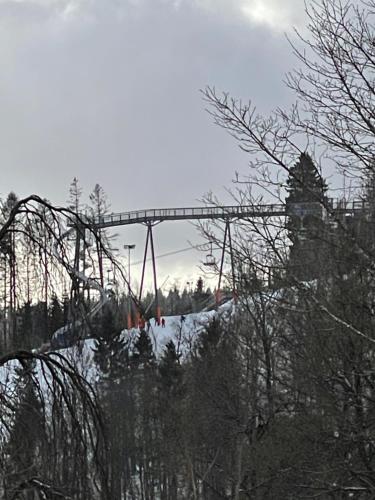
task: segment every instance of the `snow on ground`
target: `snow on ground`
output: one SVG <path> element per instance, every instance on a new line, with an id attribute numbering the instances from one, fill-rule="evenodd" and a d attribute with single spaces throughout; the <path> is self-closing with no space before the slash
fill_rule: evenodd
<path id="1" fill-rule="evenodd" d="M 165 326 L 159 325 L 153 317 L 150 321 L 150 327 L 146 327 L 152 342 L 156 358 L 161 356 L 167 343 L 171 340 L 175 343 L 177 351 L 184 355 L 192 348 L 199 334 L 207 325 L 212 320 L 216 313 L 214 310 L 209 312 L 184 315 L 183 321 L 180 315 L 176 316 L 162 317 L 165 321 Z M 139 329 L 134 328 L 129 331 L 124 330 L 123 334 L 125 338 L 129 337 L 134 342 L 139 334 Z"/>
<path id="2" fill-rule="evenodd" d="M 149 334 L 153 344 L 155 354 L 157 359 L 161 356 L 167 343 L 172 339 L 175 343 L 177 352 L 186 357 L 193 347 L 200 334 L 215 317 L 229 318 L 234 309 L 233 302 L 229 301 L 219 307 L 217 311 L 213 310 L 183 315 L 184 319 L 180 316 L 164 316 L 165 326 L 157 325 L 154 317 L 150 321 Z M 94 360 L 95 339 L 87 339 L 71 347 L 59 350 L 58 353 L 67 358 L 68 361 L 74 365 L 88 382 L 95 383 L 99 375 Z M 19 361 L 11 361 L 0 368 L 0 395 L 6 393 L 8 397 L 14 390 L 16 378 L 16 368 L 20 367 Z M 39 380 L 41 388 L 47 390 L 49 376 L 42 371 L 41 363 L 37 361 L 35 369 L 36 378 Z M 130 347 L 134 344 L 139 334 L 139 328 L 133 328 L 122 332 L 124 339 L 129 340 Z"/>
<path id="3" fill-rule="evenodd" d="M 156 358 L 160 358 L 164 350 L 167 343 L 171 340 L 175 343 L 176 349 L 184 358 L 193 347 L 200 334 L 215 317 L 229 317 L 233 310 L 233 301 L 231 300 L 219 307 L 217 311 L 213 310 L 196 313 L 186 314 L 183 320 L 181 315 L 164 317 L 165 322 L 165 326 L 158 325 L 153 317 L 150 321 L 150 327 L 148 332 L 152 341 Z M 133 343 L 139 334 L 139 329 L 134 328 L 130 330 L 123 330 L 124 338 L 130 338 Z"/>
<path id="4" fill-rule="evenodd" d="M 173 339 L 177 352 L 185 359 L 192 350 L 200 334 L 214 318 L 218 317 L 227 322 L 235 312 L 235 307 L 232 300 L 221 305 L 217 311 L 203 311 L 199 313 L 186 314 L 182 319 L 181 315 L 176 316 L 164 317 L 165 326 L 157 325 L 153 317 L 150 321 L 148 332 L 152 341 L 156 358 L 160 358 L 168 342 Z M 77 368 L 79 373 L 91 384 L 95 385 L 99 380 L 101 374 L 94 360 L 95 339 L 86 339 L 73 346 L 56 351 L 56 356 L 62 355 L 69 363 Z M 17 385 L 19 381 L 16 370 L 22 366 L 18 361 L 13 360 L 0 367 L 0 399 L 16 402 L 18 396 Z M 52 407 L 51 391 L 53 386 L 51 376 L 45 364 L 37 360 L 34 369 L 34 378 L 38 383 L 40 392 L 50 404 L 46 406 L 45 411 L 49 412 Z M 11 407 L 5 409 L 0 417 L 0 446 L 7 438 L 9 425 L 15 415 Z M 134 329 L 122 331 L 123 338 L 129 341 L 127 346 L 132 347 L 139 335 L 139 329 Z M 59 358 L 60 363 L 64 361 Z"/>

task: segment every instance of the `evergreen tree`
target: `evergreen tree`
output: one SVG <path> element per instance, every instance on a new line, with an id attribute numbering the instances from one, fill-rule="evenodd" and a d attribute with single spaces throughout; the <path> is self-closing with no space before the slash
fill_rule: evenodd
<path id="1" fill-rule="evenodd" d="M 21 344 L 23 348 L 29 349 L 35 347 L 37 344 L 33 334 L 32 315 L 32 309 L 31 304 L 28 300 L 21 309 L 20 314 L 22 319 L 21 328 Z"/>
<path id="2" fill-rule="evenodd" d="M 188 292 L 186 288 L 184 288 L 180 298 L 180 302 L 178 314 L 187 314 L 192 312 L 192 308 L 191 293 Z"/>
<path id="3" fill-rule="evenodd" d="M 42 343 L 46 342 L 50 340 L 48 324 L 48 315 L 46 315 L 46 311 L 48 312 L 46 303 L 43 301 L 39 301 L 32 309 L 33 329 L 34 335 L 40 340 L 38 341 Z"/>
<path id="4" fill-rule="evenodd" d="M 142 329 L 134 345 L 132 356 L 132 360 L 135 366 L 141 366 L 146 367 L 154 365 L 155 359 L 155 355 L 153 349 L 152 343 L 150 338 L 146 331 Z"/>
<path id="5" fill-rule="evenodd" d="M 106 306 L 104 310 L 99 323 L 98 331 L 94 349 L 94 358 L 105 378 L 113 381 L 121 377 L 126 369 L 128 362 L 128 349 L 125 341 L 121 336 L 121 329 L 116 322 L 115 314 L 110 306 Z"/>
<path id="6" fill-rule="evenodd" d="M 174 315 L 178 314 L 178 307 L 180 300 L 179 292 L 176 286 L 173 287 L 173 288 L 169 290 L 168 295 L 166 301 L 166 309 L 165 314 L 168 315 Z"/>
<path id="7" fill-rule="evenodd" d="M 197 352 L 187 370 L 189 398 L 187 403 L 186 416 L 187 446 L 196 470 L 200 476 L 208 471 L 205 481 L 202 486 L 202 498 L 209 500 L 220 498 L 226 498 L 229 485 L 234 479 L 235 464 L 238 456 L 237 441 L 246 426 L 247 417 L 241 399 L 244 395 L 245 380 L 241 385 L 240 370 L 240 365 L 236 350 L 239 342 L 235 339 L 236 333 L 232 325 L 227 325 L 215 319 L 199 337 Z M 192 426 L 188 421 L 195 421 Z M 236 498 L 233 494 L 229 498 Z"/>
<path id="8" fill-rule="evenodd" d="M 212 298 L 212 294 L 208 291 L 204 292 L 204 282 L 202 278 L 203 277 L 199 277 L 197 281 L 195 290 L 192 296 L 193 313 L 194 312 L 198 312 L 202 310 Z"/>
<path id="9" fill-rule="evenodd" d="M 205 331 L 203 331 L 199 338 L 198 347 L 198 353 L 201 358 L 205 358 L 210 357 L 215 355 L 218 344 L 223 333 L 223 329 L 221 323 L 216 319 L 214 319 Z"/>
<path id="10" fill-rule="evenodd" d="M 16 384 L 17 400 L 14 421 L 11 428 L 10 435 L 6 448 L 8 459 L 6 465 L 5 483 L 4 488 L 8 498 L 17 498 L 15 494 L 22 484 L 27 484 L 29 480 L 35 477 L 41 477 L 41 466 L 46 443 L 46 434 L 44 426 L 44 417 L 42 413 L 42 405 L 37 396 L 34 384 L 32 380 L 34 366 L 29 363 L 24 363 L 22 367 L 16 370 L 17 374 Z M 26 495 L 18 498 L 33 499 L 34 495 L 32 486 L 23 488 Z"/>
<path id="11" fill-rule="evenodd" d="M 17 342 L 19 341 L 15 338 L 17 333 L 16 328 L 16 319 L 15 312 L 17 305 L 17 273 L 16 250 L 17 240 L 16 233 L 12 231 L 7 233 L 1 242 L 1 250 L 3 254 L 4 264 L 4 274 L 8 275 L 5 279 L 8 284 L 8 290 L 5 289 L 4 298 L 4 311 L 7 312 L 9 331 L 11 337 L 10 342 Z M 17 195 L 13 191 L 8 194 L 2 208 L 2 219 L 7 219 L 18 201 Z"/>
<path id="12" fill-rule="evenodd" d="M 73 211 L 76 213 L 80 213 L 82 208 L 80 200 L 81 198 L 82 192 L 82 188 L 79 187 L 79 183 L 77 177 L 74 177 L 73 180 L 70 185 L 69 192 L 68 207 Z"/>
<path id="13" fill-rule="evenodd" d="M 133 432 L 136 436 L 134 441 L 135 451 L 135 462 L 137 463 L 138 475 L 138 480 L 141 487 L 141 492 L 137 496 L 141 498 L 154 498 L 154 491 L 153 472 L 156 468 L 160 458 L 155 453 L 157 442 L 157 434 L 159 426 L 157 415 L 157 406 L 155 388 L 157 376 L 155 357 L 151 340 L 145 330 L 141 330 L 133 348 L 130 376 L 133 382 L 132 389 L 133 393 L 134 409 L 136 416 L 134 422 Z"/>
<path id="14" fill-rule="evenodd" d="M 173 396 L 176 388 L 180 387 L 182 375 L 182 368 L 180 364 L 180 360 L 181 354 L 177 353 L 175 344 L 171 339 L 166 345 L 162 356 L 160 360 L 158 368 L 160 379 L 160 384 L 163 389 L 168 396 Z"/>
<path id="15" fill-rule="evenodd" d="M 101 220 L 102 217 L 108 213 L 110 206 L 103 188 L 99 184 L 95 184 L 93 191 L 89 196 L 90 201 L 90 205 L 88 208 L 91 217 L 96 220 Z M 103 247 L 111 249 L 111 240 L 117 236 L 115 235 L 110 235 L 103 229 L 98 229 L 97 233 L 99 237 L 96 241 L 96 248 L 100 285 L 104 288 L 104 275 L 105 253 Z"/>
<path id="16" fill-rule="evenodd" d="M 49 309 L 49 327 L 50 335 L 53 335 L 54 332 L 64 325 L 64 321 L 63 312 L 60 302 L 55 294 L 53 294 L 51 302 Z"/>
<path id="17" fill-rule="evenodd" d="M 67 324 L 69 319 L 70 304 L 70 300 L 68 295 L 66 294 L 64 294 L 62 298 L 62 308 L 63 324 Z"/>
<path id="18" fill-rule="evenodd" d="M 203 287 L 204 283 L 202 277 L 199 277 L 197 281 L 196 288 L 196 293 L 201 294 L 203 293 Z"/>
<path id="19" fill-rule="evenodd" d="M 167 344 L 160 360 L 158 368 L 157 401 L 157 412 L 160 428 L 159 443 L 156 445 L 159 452 L 160 467 L 162 476 L 161 483 L 163 494 L 162 498 L 170 499 L 175 498 L 179 498 L 178 485 L 178 475 L 184 459 L 181 444 L 184 434 L 183 418 L 184 412 L 183 403 L 185 391 L 183 377 L 184 369 L 180 362 L 180 354 L 177 353 L 174 342 L 171 340 Z"/>
<path id="20" fill-rule="evenodd" d="M 307 153 L 302 153 L 297 163 L 291 168 L 287 182 L 288 197 L 286 199 L 286 206 L 288 217 L 287 225 L 288 235 L 292 243 L 289 259 L 288 274 L 299 279 L 308 280 L 319 276 L 322 271 L 322 264 L 326 259 L 327 247 L 326 243 L 327 235 L 324 219 L 324 205 L 327 201 L 326 192 L 328 188 L 325 182 L 311 158 Z"/>
<path id="21" fill-rule="evenodd" d="M 107 431 L 110 462 L 110 482 L 111 498 L 122 498 L 121 490 L 129 478 L 129 471 L 128 458 L 124 456 L 124 452 L 127 448 L 128 430 L 132 418 L 127 416 L 132 414 L 132 400 L 129 394 L 129 384 L 127 379 L 128 357 L 128 347 L 122 336 L 114 305 L 110 303 L 105 306 L 98 325 L 96 327 L 96 337 L 94 351 L 94 359 L 100 369 L 100 376 L 98 385 L 99 395 L 104 414 Z"/>
<path id="22" fill-rule="evenodd" d="M 290 170 L 289 176 L 287 180 L 287 186 L 288 196 L 286 199 L 286 204 L 289 205 L 295 203 L 305 203 L 309 202 L 316 203 L 321 203 L 326 201 L 326 192 L 328 188 L 326 183 L 312 159 L 308 153 L 301 153 L 299 160 Z"/>

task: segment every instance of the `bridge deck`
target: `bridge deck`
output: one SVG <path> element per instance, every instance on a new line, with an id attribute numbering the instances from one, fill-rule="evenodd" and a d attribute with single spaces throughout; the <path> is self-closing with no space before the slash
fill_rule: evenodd
<path id="1" fill-rule="evenodd" d="M 86 223 L 99 229 L 125 225 L 147 223 L 155 223 L 170 220 L 229 219 L 263 218 L 270 217 L 291 215 L 293 214 L 301 216 L 313 213 L 318 213 L 316 205 L 320 205 L 320 210 L 324 207 L 318 203 L 296 203 L 294 207 L 291 204 L 287 213 L 286 204 L 268 204 L 250 205 L 189 207 L 179 208 L 146 209 L 120 213 L 113 213 L 94 218 L 90 218 L 84 215 L 81 216 Z M 368 210 L 368 204 L 362 200 L 355 200 L 350 202 L 346 202 L 335 200 L 330 200 L 324 210 L 328 210 L 333 216 L 339 216 L 345 214 L 351 215 Z"/>
<path id="2" fill-rule="evenodd" d="M 168 220 L 183 220 L 206 219 L 235 219 L 261 217 L 280 216 L 285 215 L 285 205 L 281 204 L 264 204 L 266 205 L 242 206 L 201 207 L 175 208 L 149 209 L 120 213 L 115 213 L 97 217 L 93 220 L 89 220 L 88 223 L 98 228 L 104 228 L 124 225 L 144 223 L 160 222 Z"/>

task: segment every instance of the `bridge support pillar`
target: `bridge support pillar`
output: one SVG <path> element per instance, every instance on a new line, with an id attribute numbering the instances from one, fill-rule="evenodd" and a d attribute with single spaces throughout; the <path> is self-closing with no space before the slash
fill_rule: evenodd
<path id="1" fill-rule="evenodd" d="M 158 324 L 160 324 L 161 314 L 158 297 L 157 277 L 156 268 L 156 263 L 154 247 L 153 232 L 152 233 L 153 223 L 147 223 L 147 232 L 143 263 L 141 280 L 139 297 L 139 301 L 141 301 L 142 294 L 143 290 L 145 271 L 149 243 L 150 243 L 151 255 L 153 271 L 154 299 L 155 305 L 155 317 Z"/>
<path id="2" fill-rule="evenodd" d="M 218 287 L 215 296 L 216 301 L 216 305 L 220 304 L 222 297 L 221 285 L 223 273 L 224 262 L 226 249 L 228 239 L 228 243 L 230 258 L 231 270 L 232 292 L 234 302 L 237 302 L 237 294 L 236 289 L 235 274 L 233 252 L 232 239 L 231 235 L 230 224 L 230 220 L 226 218 L 222 252 L 220 265 Z"/>

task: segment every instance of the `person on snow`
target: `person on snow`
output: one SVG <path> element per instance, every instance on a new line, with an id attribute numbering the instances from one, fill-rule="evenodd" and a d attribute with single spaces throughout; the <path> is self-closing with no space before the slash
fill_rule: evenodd
<path id="1" fill-rule="evenodd" d="M 162 317 L 161 322 L 162 328 L 165 328 L 165 319 L 163 318 Z"/>

